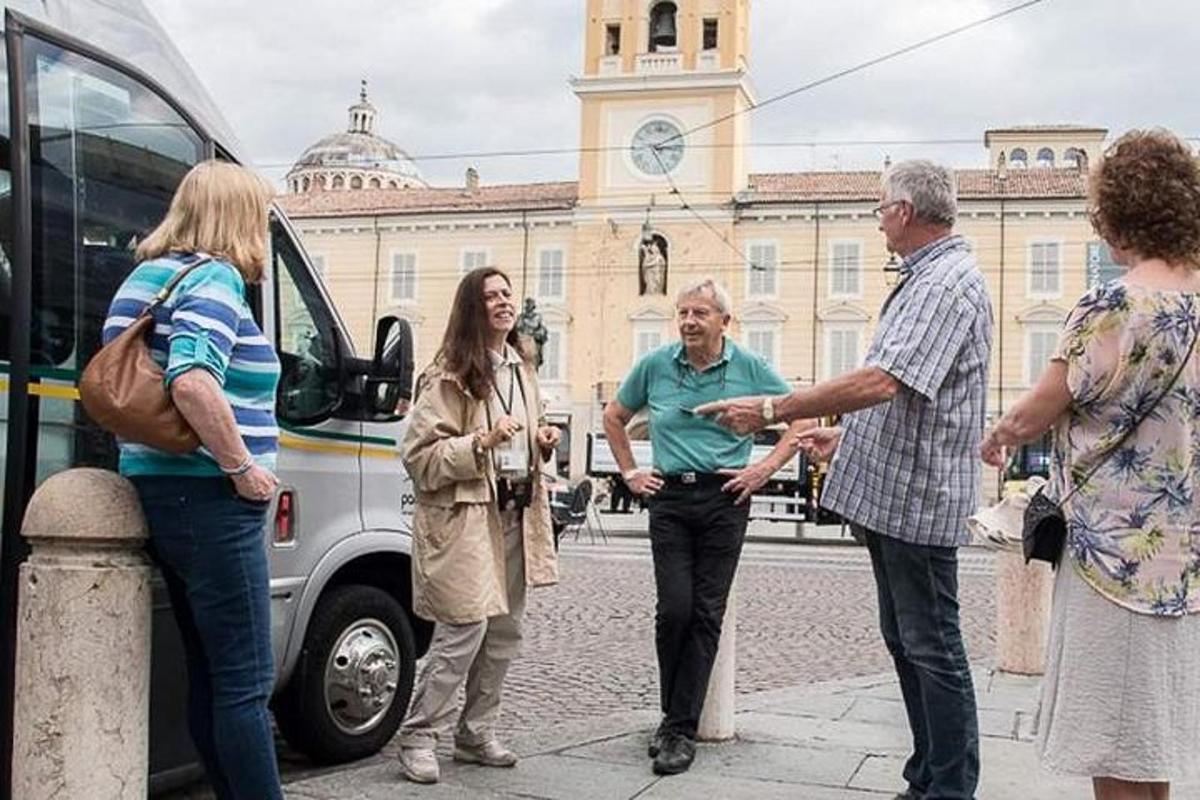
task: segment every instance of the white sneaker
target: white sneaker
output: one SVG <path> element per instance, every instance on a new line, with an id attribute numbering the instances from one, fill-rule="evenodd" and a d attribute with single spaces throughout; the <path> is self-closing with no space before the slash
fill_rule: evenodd
<path id="1" fill-rule="evenodd" d="M 440 777 L 437 759 L 433 749 L 425 747 L 401 747 L 399 757 L 402 773 L 407 780 L 418 783 L 425 784 L 437 783 Z"/>
<path id="2" fill-rule="evenodd" d="M 495 738 L 478 745 L 468 745 L 456 743 L 453 757 L 455 761 L 493 767 L 511 767 L 516 765 L 518 761 L 516 754 L 504 747 Z"/>

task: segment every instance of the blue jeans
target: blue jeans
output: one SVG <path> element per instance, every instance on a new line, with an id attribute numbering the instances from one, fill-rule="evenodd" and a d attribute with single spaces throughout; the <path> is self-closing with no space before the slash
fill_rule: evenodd
<path id="1" fill-rule="evenodd" d="M 186 652 L 189 692 L 188 704 L 190 733 L 219 800 L 282 800 L 268 705 L 274 682 L 274 664 L 270 634 L 269 578 L 264 539 L 266 505 L 237 498 L 230 481 L 224 478 L 156 477 L 135 476 L 131 479 L 138 492 L 150 531 L 149 553 L 163 573 Z"/>
<path id="2" fill-rule="evenodd" d="M 956 548 L 916 545 L 854 526 L 869 549 L 877 585 L 881 631 L 896 668 L 913 738 L 914 751 L 902 771 L 913 793 L 925 800 L 972 800 L 979 777 L 979 733 L 973 684 L 959 624 Z"/>

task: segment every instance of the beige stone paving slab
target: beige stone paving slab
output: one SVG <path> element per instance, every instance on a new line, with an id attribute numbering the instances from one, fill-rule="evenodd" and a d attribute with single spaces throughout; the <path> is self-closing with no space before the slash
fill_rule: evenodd
<path id="1" fill-rule="evenodd" d="M 736 740 L 721 744 L 700 744 L 690 774 L 703 776 L 749 778 L 785 783 L 845 787 L 862 762 L 862 754 L 856 752 Z M 649 771 L 651 762 L 646 753 L 646 738 L 641 734 L 594 743 L 565 751 L 563 755 L 584 759 L 639 766 Z"/>
<path id="2" fill-rule="evenodd" d="M 1088 800 L 1092 797 L 1090 780 L 1055 776 L 1040 769 L 1031 746 L 1025 743 L 984 739 L 981 748 L 981 772 L 977 800 Z M 904 787 L 902 775 L 904 757 L 875 755 L 866 760 L 850 785 L 856 788 L 880 791 L 895 791 Z"/>
<path id="3" fill-rule="evenodd" d="M 889 700 L 872 697 L 860 697 L 841 720 L 890 726 L 907 731 L 907 716 L 903 703 L 897 700 Z M 978 708 L 978 714 L 980 735 L 1002 738 L 1014 738 L 1020 726 L 1018 712 L 1006 709 Z"/>
<path id="4" fill-rule="evenodd" d="M 836 721 L 777 715 L 760 712 L 751 712 L 737 717 L 737 733 L 741 740 L 816 747 L 822 749 L 843 749 L 854 752 L 892 753 L 901 754 L 908 752 L 911 742 L 906 728 L 895 726 L 845 720 Z"/>
<path id="5" fill-rule="evenodd" d="M 689 774 L 661 779 L 637 798 L 640 800 L 696 800 L 701 797 L 710 800 L 892 800 L 893 793 L 886 793 L 869 790 L 802 785 L 747 778 L 716 777 Z"/>
<path id="6" fill-rule="evenodd" d="M 500 793 L 504 796 L 541 798 L 548 800 L 613 800 L 617 798 L 632 798 L 655 782 L 648 759 L 644 765 L 637 766 L 557 755 L 542 755 L 523 759 L 516 768 L 502 769 L 460 765 L 447 774 L 448 781 L 468 789 Z"/>

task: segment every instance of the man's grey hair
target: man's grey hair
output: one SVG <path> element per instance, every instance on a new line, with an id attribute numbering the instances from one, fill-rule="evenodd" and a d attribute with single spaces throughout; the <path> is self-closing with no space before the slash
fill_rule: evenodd
<path id="1" fill-rule="evenodd" d="M 882 176 L 887 201 L 903 200 L 912 203 L 916 217 L 919 221 L 953 227 L 957 216 L 957 201 L 956 180 L 952 170 L 928 160 L 906 160 L 893 165 Z"/>
<path id="2" fill-rule="evenodd" d="M 712 277 L 706 277 L 691 281 L 683 285 L 677 293 L 676 306 L 687 297 L 699 294 L 708 294 L 716 307 L 722 314 L 728 316 L 732 315 L 732 304 L 731 297 L 726 289 Z"/>

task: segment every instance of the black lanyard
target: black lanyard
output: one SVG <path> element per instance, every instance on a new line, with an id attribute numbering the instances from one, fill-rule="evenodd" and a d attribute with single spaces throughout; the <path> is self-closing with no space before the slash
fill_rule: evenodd
<path id="1" fill-rule="evenodd" d="M 500 405 L 506 416 L 512 416 L 512 411 L 514 404 L 514 392 L 516 384 L 520 382 L 520 377 L 515 364 L 508 364 L 511 371 L 508 393 L 508 400 L 506 404 L 500 392 L 497 381 L 493 380 L 493 388 Z M 522 398 L 523 396 L 523 385 L 522 388 Z"/>
<path id="2" fill-rule="evenodd" d="M 699 391 L 712 385 L 715 381 L 701 382 L 702 377 L 713 370 L 711 364 L 702 371 L 698 371 L 689 362 L 685 363 L 676 360 L 678 378 L 676 388 L 678 390 L 685 388 L 685 381 L 689 375 L 695 375 L 694 386 L 686 387 L 694 391 Z M 725 358 L 718 368 L 719 375 L 720 391 L 723 395 L 726 383 L 727 368 L 729 364 L 729 359 Z"/>

